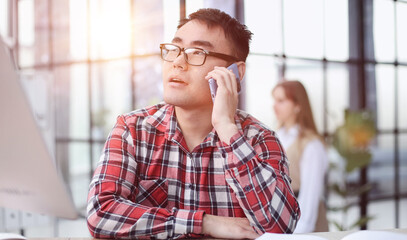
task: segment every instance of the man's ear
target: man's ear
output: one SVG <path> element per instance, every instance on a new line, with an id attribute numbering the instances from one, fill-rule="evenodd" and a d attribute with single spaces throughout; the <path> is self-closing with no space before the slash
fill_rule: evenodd
<path id="1" fill-rule="evenodd" d="M 245 62 L 241 61 L 237 62 L 236 62 L 238 69 L 240 80 L 241 82 L 243 79 L 245 74 L 246 66 Z"/>

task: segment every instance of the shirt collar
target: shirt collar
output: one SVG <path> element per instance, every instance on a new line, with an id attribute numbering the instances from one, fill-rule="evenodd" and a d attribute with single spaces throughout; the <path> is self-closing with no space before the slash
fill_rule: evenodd
<path id="1" fill-rule="evenodd" d="M 169 104 L 165 104 L 155 112 L 147 121 L 151 126 L 155 128 L 159 131 L 165 133 L 165 138 L 169 140 L 174 140 L 178 142 L 182 142 L 183 136 L 181 130 L 176 119 L 174 106 Z M 212 146 L 216 146 L 216 144 L 219 140 L 219 138 L 214 128 L 213 128 L 209 134 L 205 138 L 201 144 L 204 147 Z M 241 121 L 237 115 L 235 117 L 235 121 L 238 127 L 239 131 L 242 131 Z"/>

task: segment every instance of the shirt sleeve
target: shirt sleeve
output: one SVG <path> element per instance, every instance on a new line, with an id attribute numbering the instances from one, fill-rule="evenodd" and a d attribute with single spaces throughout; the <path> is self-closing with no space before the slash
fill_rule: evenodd
<path id="1" fill-rule="evenodd" d="M 136 174 L 137 170 L 137 166 L 134 156 L 135 150 L 133 144 L 133 139 L 123 117 L 119 117 L 116 124 L 106 142 L 102 156 L 90 185 L 88 197 L 87 213 L 88 213 L 87 219 L 88 227 L 92 236 L 96 238 L 124 238 L 151 237 L 163 239 L 172 238 L 183 235 L 191 236 L 201 233 L 202 227 L 203 211 L 192 211 L 173 208 L 169 209 L 141 205 L 136 202 L 136 196 L 139 191 L 139 181 Z"/>
<path id="2" fill-rule="evenodd" d="M 298 197 L 298 201 L 301 207 L 301 218 L 298 223 L 294 233 L 307 233 L 313 231 L 317 220 L 319 203 L 324 190 L 324 179 L 328 164 L 328 160 L 326 151 L 322 143 L 318 140 L 313 140 L 307 144 L 303 152 L 300 162 L 300 177 L 301 181 L 300 192 Z"/>
<path id="3" fill-rule="evenodd" d="M 271 131 L 264 131 L 247 140 L 241 131 L 232 137 L 230 145 L 222 142 L 219 147 L 225 159 L 226 180 L 235 193 L 241 207 L 244 211 L 246 216 L 254 228 L 263 232 L 292 233 L 295 228 L 300 215 L 300 210 L 296 199 L 291 188 L 287 162 L 285 153 L 279 141 Z"/>

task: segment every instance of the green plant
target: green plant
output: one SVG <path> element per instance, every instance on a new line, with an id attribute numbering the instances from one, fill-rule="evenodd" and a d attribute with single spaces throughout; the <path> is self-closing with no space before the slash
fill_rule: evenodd
<path id="1" fill-rule="evenodd" d="M 343 126 L 338 127 L 333 136 L 333 146 L 337 151 L 344 161 L 344 168 L 341 169 L 336 165 L 331 166 L 331 169 L 335 169 L 341 171 L 342 177 L 341 176 L 342 182 L 333 183 L 328 187 L 331 191 L 339 196 L 343 200 L 341 205 L 328 208 L 332 211 L 341 211 L 342 215 L 341 222 L 336 221 L 332 221 L 339 231 L 349 230 L 367 223 L 373 217 L 369 216 L 363 216 L 355 220 L 349 224 L 347 222 L 348 211 L 350 207 L 356 205 L 361 195 L 367 193 L 372 189 L 372 185 L 369 183 L 362 185 L 349 181 L 349 175 L 356 171 L 368 166 L 370 164 L 372 156 L 370 150 L 370 145 L 372 140 L 376 135 L 374 118 L 372 113 L 365 110 L 355 111 L 345 110 L 345 122 Z"/>

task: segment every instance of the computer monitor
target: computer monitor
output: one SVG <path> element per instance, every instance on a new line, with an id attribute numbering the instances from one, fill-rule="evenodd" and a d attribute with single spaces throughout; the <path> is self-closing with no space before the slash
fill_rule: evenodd
<path id="1" fill-rule="evenodd" d="M 10 58 L 6 46 L 0 37 L 0 207 L 2 207 L 70 219 L 76 219 L 78 214 L 75 208 L 71 197 L 66 188 L 62 179 L 58 174 L 52 157 L 48 150 L 44 139 L 35 119 L 29 103 Z"/>

